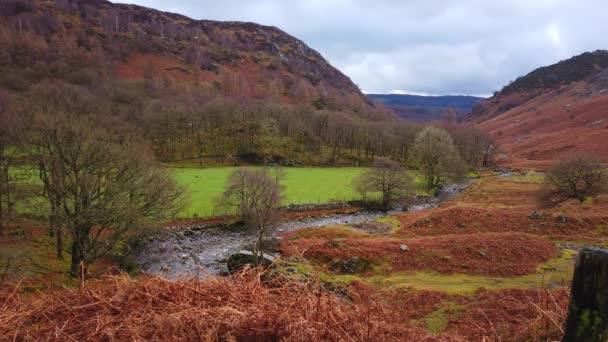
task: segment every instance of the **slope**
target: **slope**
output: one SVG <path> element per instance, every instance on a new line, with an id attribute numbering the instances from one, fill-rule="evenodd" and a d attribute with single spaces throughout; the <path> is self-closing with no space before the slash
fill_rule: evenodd
<path id="1" fill-rule="evenodd" d="M 502 160 L 503 165 L 519 168 L 547 169 L 554 161 L 572 153 L 592 153 L 608 161 L 608 82 L 608 51 L 597 51 L 580 55 L 554 65 L 538 69 L 527 75 L 518 79 L 486 101 L 476 106 L 468 119 L 493 136 L 501 145 L 503 151 Z"/>
<path id="2" fill-rule="evenodd" d="M 222 22 L 206 20 L 194 20 L 181 15 L 161 12 L 153 9 L 132 5 L 114 4 L 104 0 L 75 1 L 71 0 L 44 1 L 40 0 L 14 0 L 6 3 L 0 9 L 4 30 L 3 39 L 8 40 L 8 30 L 13 29 L 31 42 L 22 41 L 17 47 L 6 44 L 9 48 L 3 54 L 3 65 L 30 65 L 44 58 L 42 52 L 51 52 L 56 55 L 66 55 L 70 53 L 64 49 L 74 48 L 78 51 L 98 60 L 79 61 L 94 69 L 104 66 L 115 70 L 118 76 L 128 78 L 145 78 L 147 72 L 179 80 L 196 80 L 216 90 L 247 95 L 265 96 L 276 95 L 303 100 L 304 96 L 315 97 L 333 95 L 339 96 L 352 95 L 365 101 L 363 95 L 350 79 L 333 67 L 317 52 L 299 40 L 274 27 L 242 22 Z"/>

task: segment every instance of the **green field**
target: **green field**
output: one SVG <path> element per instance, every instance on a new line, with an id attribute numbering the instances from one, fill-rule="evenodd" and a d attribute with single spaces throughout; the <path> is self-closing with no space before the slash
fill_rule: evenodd
<path id="1" fill-rule="evenodd" d="M 322 203 L 334 200 L 351 200 L 358 197 L 353 189 L 352 182 L 355 177 L 366 169 L 364 168 L 314 168 L 285 168 L 286 174 L 281 183 L 285 188 L 285 204 L 298 203 Z M 187 218 L 209 216 L 225 213 L 217 212 L 214 205 L 215 201 L 222 192 L 228 177 L 230 173 L 237 169 L 236 167 L 223 167 L 219 168 L 186 168 L 172 169 L 176 180 L 187 189 L 189 206 L 180 214 L 180 217 Z"/>
<path id="2" fill-rule="evenodd" d="M 286 174 L 281 183 L 285 187 L 284 198 L 284 204 L 301 203 L 326 203 L 333 200 L 348 201 L 359 198 L 353 187 L 353 179 L 358 175 L 366 170 L 366 168 L 331 168 L 309 167 L 284 168 Z M 217 209 L 215 205 L 216 200 L 222 192 L 230 173 L 237 169 L 236 167 L 220 167 L 216 168 L 169 168 L 175 180 L 186 189 L 187 198 L 186 207 L 179 215 L 180 218 L 191 218 L 224 215 L 223 209 Z M 11 173 L 19 185 L 19 189 L 16 200 L 15 209 L 18 214 L 34 217 L 44 217 L 48 211 L 48 205 L 45 199 L 40 196 L 40 182 L 37 177 L 35 170 L 24 168 L 14 168 Z M 421 179 L 417 178 L 415 182 L 420 183 Z"/>

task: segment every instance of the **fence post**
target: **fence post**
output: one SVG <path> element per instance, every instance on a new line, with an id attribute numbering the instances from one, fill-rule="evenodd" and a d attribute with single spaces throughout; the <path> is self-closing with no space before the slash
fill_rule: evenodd
<path id="1" fill-rule="evenodd" d="M 566 342 L 575 341 L 582 341 L 599 342 L 608 340 L 608 250 L 596 247 L 584 247 L 579 253 L 574 271 L 568 315 L 565 325 L 565 331 L 562 341 Z"/>

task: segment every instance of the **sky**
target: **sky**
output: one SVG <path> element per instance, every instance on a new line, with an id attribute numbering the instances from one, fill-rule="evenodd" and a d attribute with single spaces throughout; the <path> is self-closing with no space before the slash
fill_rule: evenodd
<path id="1" fill-rule="evenodd" d="M 332 64 L 348 76 L 366 93 L 403 93 L 429 95 L 465 94 L 487 96 L 512 80 L 541 66 L 553 64 L 584 52 L 608 48 L 608 19 L 608 0 L 507 0 L 499 1 L 477 0 L 207 0 L 112 0 L 116 2 L 131 3 L 182 14 L 195 19 L 238 21 L 248 21 L 277 27 L 298 38 L 320 53 Z"/>

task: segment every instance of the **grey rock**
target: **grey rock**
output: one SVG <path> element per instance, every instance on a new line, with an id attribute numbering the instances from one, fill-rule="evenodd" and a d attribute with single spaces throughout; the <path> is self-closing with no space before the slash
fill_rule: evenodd
<path id="1" fill-rule="evenodd" d="M 234 272 L 239 270 L 247 266 L 252 266 L 255 264 L 254 259 L 255 261 L 254 254 L 250 251 L 242 250 L 232 255 L 228 258 L 227 265 L 229 272 Z M 271 255 L 264 253 L 263 256 L 262 265 L 266 267 L 269 266 L 275 262 L 275 258 Z"/>

